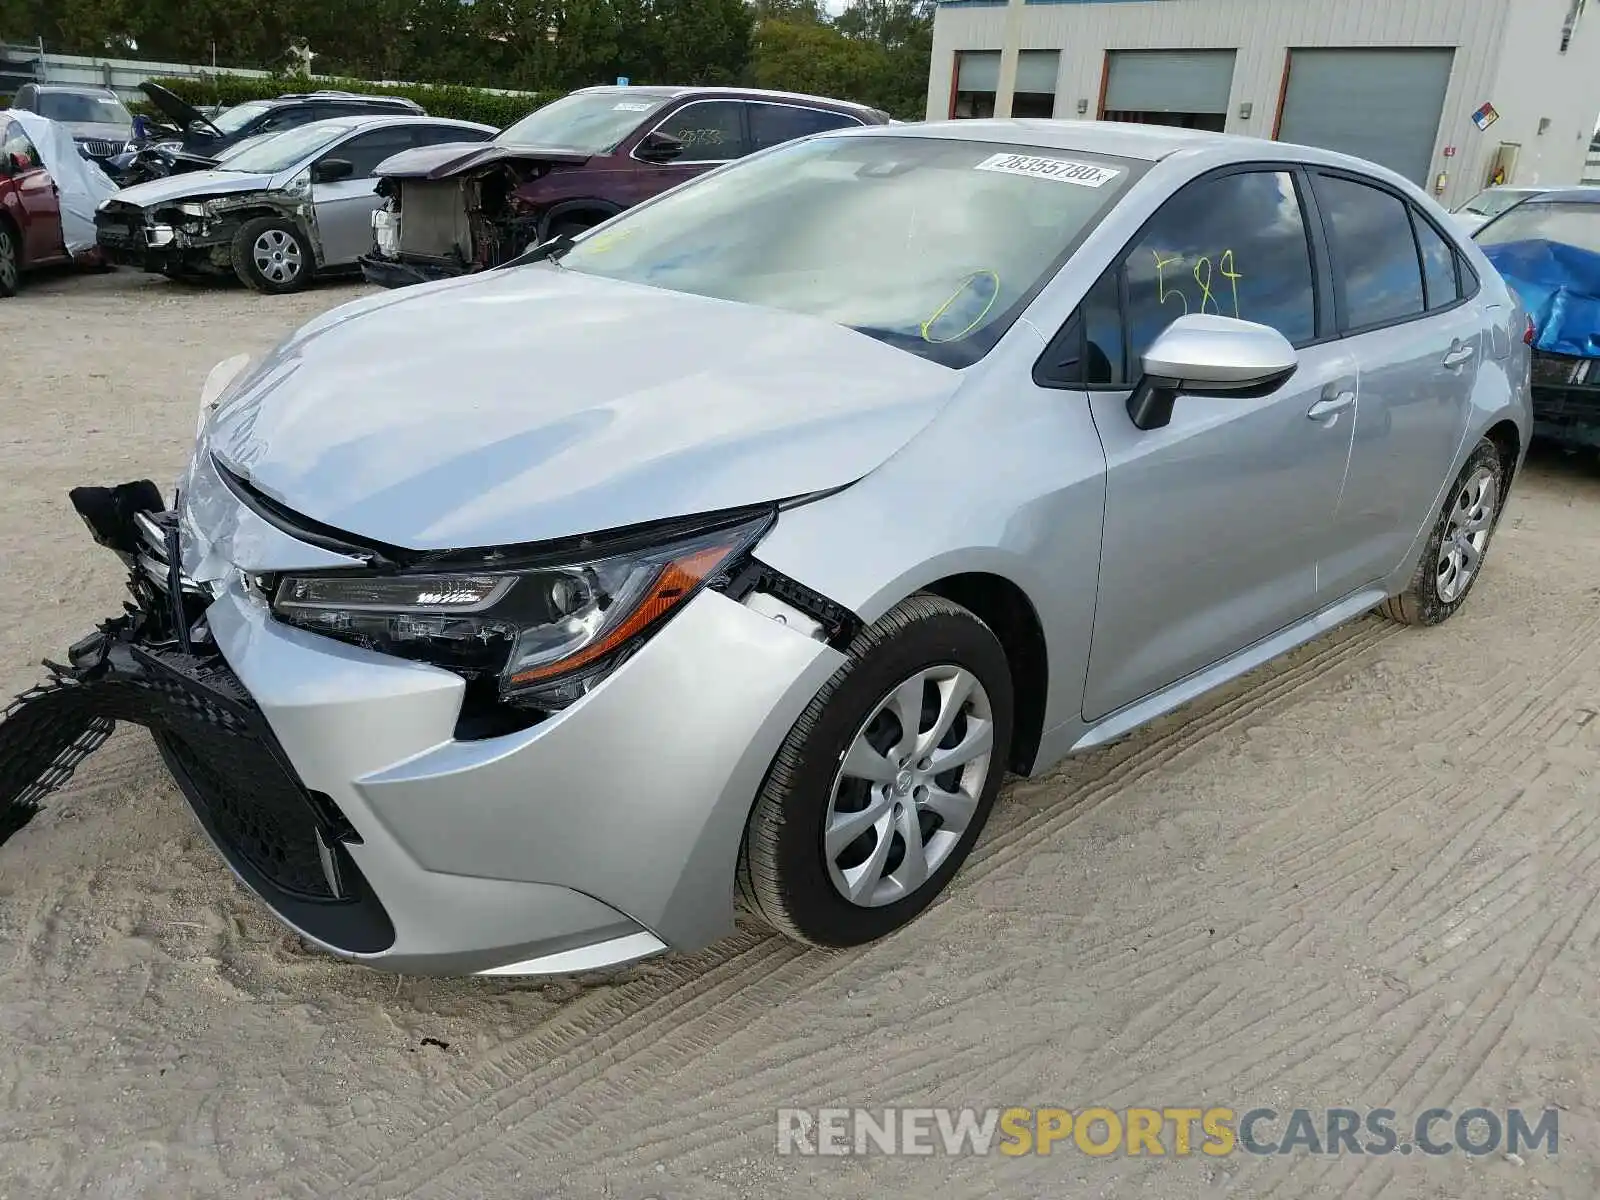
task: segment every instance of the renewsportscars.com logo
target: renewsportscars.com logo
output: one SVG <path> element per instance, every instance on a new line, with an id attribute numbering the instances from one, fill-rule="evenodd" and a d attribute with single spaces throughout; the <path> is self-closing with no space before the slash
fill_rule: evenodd
<path id="1" fill-rule="evenodd" d="M 1062 1151 L 1093 1156 L 1227 1156 L 1241 1152 L 1257 1155 L 1427 1155 L 1543 1152 L 1558 1154 L 1559 1116 L 1552 1107 L 1531 1115 L 1518 1107 L 1505 1110 L 1430 1108 L 1405 1121 L 1393 1109 L 1249 1109 L 1238 1115 L 1235 1109 L 1219 1107 L 1131 1107 L 1119 1110 L 1097 1106 L 1074 1110 L 1062 1107 L 987 1109 L 959 1108 L 781 1108 L 777 1114 L 777 1152 L 784 1155 L 1037 1155 Z"/>

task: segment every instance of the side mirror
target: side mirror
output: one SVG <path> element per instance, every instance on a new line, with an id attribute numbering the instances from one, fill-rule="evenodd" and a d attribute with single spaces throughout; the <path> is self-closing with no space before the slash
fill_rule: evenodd
<path id="1" fill-rule="evenodd" d="M 1163 427 L 1170 422 L 1174 402 L 1180 394 L 1253 397 L 1269 394 L 1290 378 L 1298 367 L 1298 355 L 1282 333 L 1265 325 L 1214 315 L 1191 314 L 1178 318 L 1157 337 L 1142 358 L 1143 375 L 1128 400 L 1129 417 L 1141 431 Z"/>
<path id="2" fill-rule="evenodd" d="M 681 140 L 659 131 L 652 131 L 642 140 L 636 150 L 637 157 L 650 162 L 665 163 L 678 157 L 684 152 L 684 145 Z"/>
<path id="3" fill-rule="evenodd" d="M 353 163 L 348 160 L 333 158 L 321 160 L 312 166 L 311 178 L 313 183 L 326 183 L 340 181 L 350 178 L 354 173 Z"/>

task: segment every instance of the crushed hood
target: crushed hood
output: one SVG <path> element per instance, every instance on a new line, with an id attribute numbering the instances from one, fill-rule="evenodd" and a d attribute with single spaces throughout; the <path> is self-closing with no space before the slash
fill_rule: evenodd
<path id="1" fill-rule="evenodd" d="M 196 170 L 181 173 L 125 188 L 114 194 L 118 202 L 145 208 L 186 200 L 264 190 L 270 187 L 272 175 L 217 170 Z"/>
<path id="2" fill-rule="evenodd" d="M 131 125 L 116 123 L 90 122 L 62 122 L 69 135 L 75 140 L 101 140 L 116 143 L 123 143 L 130 137 L 132 129 Z"/>
<path id="3" fill-rule="evenodd" d="M 415 550 L 457 549 L 532 542 L 766 502 L 845 485 L 872 470 L 922 429 L 954 393 L 960 373 L 823 320 L 581 275 L 550 264 L 534 264 L 385 293 L 332 310 L 291 337 L 239 382 L 212 417 L 203 441 L 223 464 L 289 510 L 350 535 Z"/>
<path id="4" fill-rule="evenodd" d="M 400 152 L 380 164 L 377 173 L 384 178 L 439 180 L 506 161 L 583 164 L 592 156 L 581 152 L 477 142 L 473 143 L 449 143 L 417 148 Z"/>

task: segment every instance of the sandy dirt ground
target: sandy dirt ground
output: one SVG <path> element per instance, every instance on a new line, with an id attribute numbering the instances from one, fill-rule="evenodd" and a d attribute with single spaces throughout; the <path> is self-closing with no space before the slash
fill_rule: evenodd
<path id="1" fill-rule="evenodd" d="M 1600 719 L 1600 470 L 1543 456 L 1521 478 L 1476 592 L 1447 626 L 1419 632 L 1367 617 L 1116 745 L 1009 788 L 953 892 L 907 931 L 871 948 L 832 954 L 803 950 L 752 928 L 709 950 L 601 977 L 515 982 L 397 978 L 328 960 L 282 931 L 226 873 L 138 730 L 121 730 L 32 825 L 0 851 L 0 1196 L 138 1198 L 863 1197 L 1592 1197 L 1600 1193 Z M 0 688 L 9 696 L 121 600 L 118 563 L 91 543 L 65 500 L 75 483 L 175 478 L 192 435 L 197 392 L 210 365 L 238 351 L 262 349 L 313 313 L 364 293 L 350 284 L 274 300 L 235 289 L 199 290 L 125 273 L 42 280 L 0 310 Z M 1063 1146 L 1047 1157 L 804 1158 L 776 1154 L 776 1109 L 838 1105 L 1392 1107 L 1404 1122 L 1429 1107 L 1558 1109 L 1559 1155 L 1089 1157 Z"/>

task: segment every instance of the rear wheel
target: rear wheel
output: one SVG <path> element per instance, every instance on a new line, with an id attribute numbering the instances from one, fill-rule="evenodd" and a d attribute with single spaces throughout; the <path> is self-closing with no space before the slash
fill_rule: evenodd
<path id="1" fill-rule="evenodd" d="M 561 237 L 575 237 L 600 223 L 600 219 L 590 219 L 579 217 L 561 218 L 552 223 L 547 236 L 547 240 L 551 240 Z"/>
<path id="2" fill-rule="evenodd" d="M 0 298 L 15 296 L 20 285 L 20 242 L 13 227 L 6 220 L 0 220 Z"/>
<path id="3" fill-rule="evenodd" d="M 1430 626 L 1443 622 L 1460 607 L 1478 576 L 1501 511 L 1504 494 L 1504 467 L 1497 447 L 1487 438 L 1481 440 L 1451 487 L 1408 590 L 1384 602 L 1380 609 L 1389 618 L 1408 624 Z"/>
<path id="4" fill-rule="evenodd" d="M 936 898 L 955 874 L 981 833 L 1002 782 L 1013 717 L 1012 681 L 1004 651 L 994 633 L 968 610 L 939 597 L 917 594 L 856 637 L 847 662 L 821 690 L 781 746 L 747 825 L 738 876 L 746 898 L 757 914 L 780 933 L 811 944 L 838 947 L 870 942 L 910 922 Z"/>
<path id="5" fill-rule="evenodd" d="M 236 234 L 232 248 L 232 260 L 236 274 L 246 285 L 259 292 L 270 294 L 283 294 L 300 291 L 309 285 L 314 269 L 313 255 L 304 235 L 294 223 L 279 217 L 262 217 L 246 222 Z"/>

